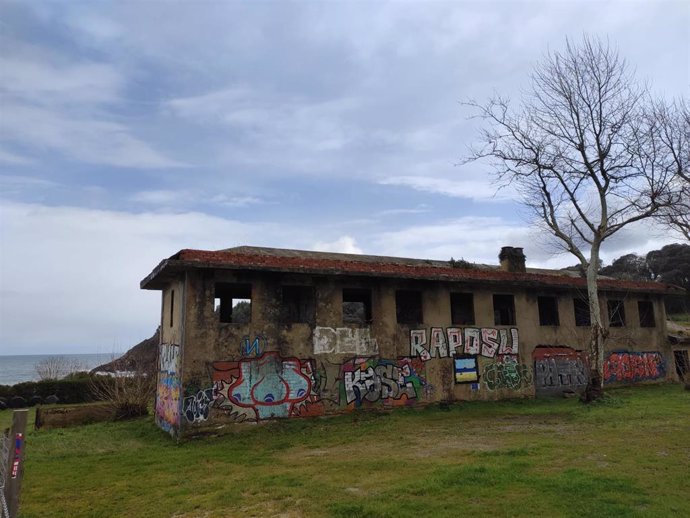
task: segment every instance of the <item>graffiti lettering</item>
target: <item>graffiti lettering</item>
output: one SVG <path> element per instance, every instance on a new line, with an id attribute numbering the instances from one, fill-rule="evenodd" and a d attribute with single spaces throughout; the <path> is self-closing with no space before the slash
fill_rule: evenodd
<path id="1" fill-rule="evenodd" d="M 532 376 L 529 367 L 523 364 L 518 364 L 516 360 L 510 357 L 505 357 L 502 362 L 491 363 L 485 367 L 483 375 L 484 383 L 489 390 L 504 389 L 516 390 L 528 387 L 532 384 Z"/>
<path id="2" fill-rule="evenodd" d="M 427 343 L 426 334 L 426 329 L 420 330 L 410 330 L 410 352 L 411 356 L 419 356 L 423 361 L 427 361 L 431 359 L 429 352 L 425 347 Z"/>
<path id="3" fill-rule="evenodd" d="M 195 395 L 184 398 L 184 415 L 188 422 L 193 423 L 206 421 L 209 417 L 211 405 L 213 401 L 213 388 L 208 388 L 210 389 L 201 390 Z"/>
<path id="4" fill-rule="evenodd" d="M 406 358 L 395 360 L 390 360 L 375 358 L 355 358 L 341 365 L 341 403 L 347 406 L 358 407 L 367 402 L 372 403 L 381 402 L 395 406 L 407 404 L 411 400 L 418 399 L 422 387 L 426 384 L 425 380 L 419 376 L 417 369 L 422 367 L 421 362 Z"/>
<path id="5" fill-rule="evenodd" d="M 374 355 L 378 353 L 378 345 L 375 339 L 370 338 L 370 328 L 345 328 L 315 327 L 313 337 L 313 349 L 315 354 L 335 353 L 342 354 Z"/>
<path id="6" fill-rule="evenodd" d="M 246 359 L 236 362 L 212 362 L 215 400 L 214 407 L 221 408 L 238 421 L 316 415 L 324 414 L 324 409 L 315 390 L 316 386 L 312 361 L 293 358 L 282 359 L 277 352 L 267 352 L 258 358 Z"/>
<path id="7" fill-rule="evenodd" d="M 579 391 L 585 388 L 589 380 L 586 353 L 582 351 L 577 351 L 568 347 L 540 347 L 535 348 L 533 353 L 535 376 L 535 392 L 537 396 L 544 395 L 562 395 L 564 391 Z"/>
<path id="8" fill-rule="evenodd" d="M 249 336 L 245 336 L 242 340 L 241 345 L 241 355 L 245 357 L 253 356 L 256 357 L 260 356 L 265 348 L 266 340 L 263 336 L 256 336 L 252 342 Z"/>
<path id="9" fill-rule="evenodd" d="M 177 373 L 179 366 L 179 346 L 175 344 L 166 344 L 160 344 L 159 361 L 159 371 L 170 373 Z"/>
<path id="10" fill-rule="evenodd" d="M 459 354 L 472 355 L 480 355 L 494 359 L 497 355 L 517 355 L 519 346 L 518 330 L 514 328 L 508 329 L 482 328 L 448 328 L 446 332 L 441 327 L 433 327 L 430 331 L 430 342 L 427 341 L 427 329 L 410 330 L 410 356 L 421 358 L 424 362 L 434 358 L 452 357 Z"/>
<path id="11" fill-rule="evenodd" d="M 658 352 L 616 352 L 610 354 L 604 364 L 604 377 L 605 383 L 624 382 L 633 382 L 658 379 L 665 377 L 665 363 L 662 355 Z"/>

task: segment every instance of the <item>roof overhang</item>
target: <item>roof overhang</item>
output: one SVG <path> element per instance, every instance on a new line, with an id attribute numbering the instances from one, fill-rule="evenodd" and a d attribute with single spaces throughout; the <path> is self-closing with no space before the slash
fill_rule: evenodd
<path id="1" fill-rule="evenodd" d="M 224 251 L 213 252 L 197 250 L 183 250 L 163 261 L 139 284 L 142 289 L 161 290 L 186 271 L 201 269 L 291 273 L 331 276 L 368 277 L 454 282 L 470 284 L 484 284 L 537 289 L 586 289 L 586 279 L 572 276 L 540 273 L 516 273 L 495 269 L 491 270 L 481 269 L 413 265 L 388 262 L 375 263 L 352 260 L 322 259 L 311 257 L 280 257 L 257 254 L 241 254 Z M 630 281 L 602 278 L 599 282 L 599 289 L 607 291 L 655 293 L 659 294 L 684 293 L 683 289 L 672 285 L 653 282 Z"/>

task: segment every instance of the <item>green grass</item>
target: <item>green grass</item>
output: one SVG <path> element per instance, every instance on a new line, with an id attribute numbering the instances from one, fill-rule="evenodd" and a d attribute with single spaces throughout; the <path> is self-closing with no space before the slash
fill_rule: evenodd
<path id="1" fill-rule="evenodd" d="M 685 324 L 690 325 L 690 313 L 677 313 L 679 314 L 674 314 L 668 315 L 668 319 L 674 322 L 681 324 Z"/>
<path id="2" fill-rule="evenodd" d="M 233 430 L 224 435 L 175 444 L 153 425 L 151 418 L 121 423 L 103 423 L 62 430 L 32 431 L 28 434 L 26 468 L 21 508 L 21 517 L 133 517 L 332 516 L 336 517 L 477 516 L 566 516 L 579 517 L 690 516 L 688 481 L 690 473 L 690 393 L 676 384 L 611 390 L 605 401 L 589 406 L 566 399 L 461 403 L 445 411 L 436 408 L 397 410 L 388 414 L 360 413 L 325 419 L 284 420 Z M 9 411 L 0 412 L 0 428 L 9 424 Z"/>

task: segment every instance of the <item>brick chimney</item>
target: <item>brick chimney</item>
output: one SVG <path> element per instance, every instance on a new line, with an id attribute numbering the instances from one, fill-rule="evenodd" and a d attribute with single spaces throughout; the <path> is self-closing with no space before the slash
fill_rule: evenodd
<path id="1" fill-rule="evenodd" d="M 526 272 L 525 260 L 525 256 L 523 252 L 523 248 L 511 247 L 507 246 L 501 248 L 501 251 L 499 255 L 500 266 L 502 270 L 510 272 L 517 272 L 522 273 Z"/>

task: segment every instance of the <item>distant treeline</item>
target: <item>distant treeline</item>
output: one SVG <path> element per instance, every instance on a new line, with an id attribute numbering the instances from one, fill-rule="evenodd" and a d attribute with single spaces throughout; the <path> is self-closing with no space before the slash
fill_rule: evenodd
<path id="1" fill-rule="evenodd" d="M 651 251 L 645 255 L 638 255 L 633 253 L 624 255 L 614 260 L 611 265 L 600 267 L 599 274 L 620 279 L 644 281 L 657 281 L 676 285 L 686 290 L 686 295 L 668 296 L 666 300 L 666 309 L 669 314 L 686 313 L 690 312 L 690 245 L 682 244 L 669 244 L 658 250 Z M 580 270 L 579 266 L 567 267 L 568 270 Z"/>

